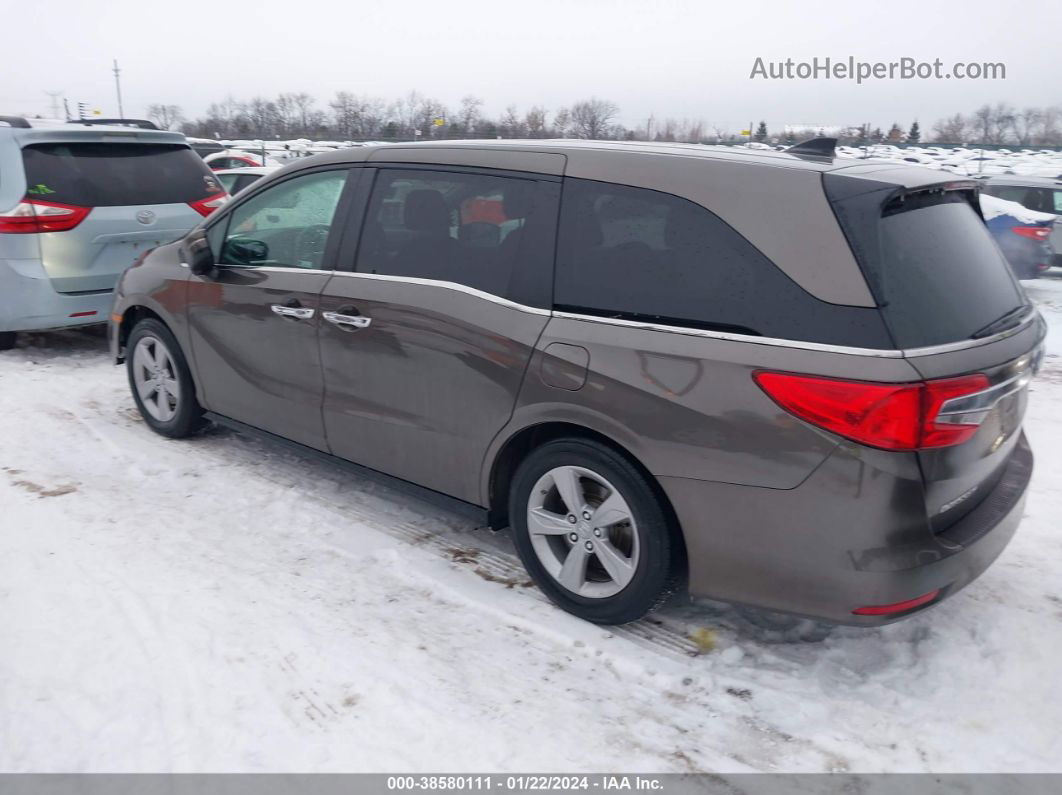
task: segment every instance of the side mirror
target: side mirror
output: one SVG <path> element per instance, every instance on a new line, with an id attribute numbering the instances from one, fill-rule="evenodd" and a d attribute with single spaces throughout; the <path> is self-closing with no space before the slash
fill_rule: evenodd
<path id="1" fill-rule="evenodd" d="M 192 236 L 187 239 L 183 247 L 184 251 L 184 257 L 192 273 L 199 276 L 209 275 L 214 269 L 216 264 L 205 230 L 197 230 Z"/>

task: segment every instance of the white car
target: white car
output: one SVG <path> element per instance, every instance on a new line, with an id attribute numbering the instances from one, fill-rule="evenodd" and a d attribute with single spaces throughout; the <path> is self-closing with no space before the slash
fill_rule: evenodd
<path id="1" fill-rule="evenodd" d="M 244 167 L 219 170 L 215 172 L 216 177 L 229 194 L 233 195 L 247 187 L 278 168 L 277 166 L 246 166 Z"/>

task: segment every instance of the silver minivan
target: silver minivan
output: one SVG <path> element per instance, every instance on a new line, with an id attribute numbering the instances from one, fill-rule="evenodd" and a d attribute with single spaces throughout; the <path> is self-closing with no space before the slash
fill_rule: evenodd
<path id="1" fill-rule="evenodd" d="M 228 198 L 221 184 L 181 134 L 137 127 L 39 121 L 0 115 L 0 351 L 14 346 L 17 332 L 60 328 L 106 322 L 117 276 L 149 249 L 179 238 Z"/>

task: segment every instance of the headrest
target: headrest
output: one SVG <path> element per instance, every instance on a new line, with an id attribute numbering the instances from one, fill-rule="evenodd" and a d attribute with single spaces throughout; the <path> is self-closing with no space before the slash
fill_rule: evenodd
<path id="1" fill-rule="evenodd" d="M 414 231 L 440 233 L 447 234 L 450 226 L 450 217 L 443 196 L 439 191 L 430 189 L 419 189 L 411 191 L 406 197 L 404 209 L 403 222 L 406 228 Z"/>

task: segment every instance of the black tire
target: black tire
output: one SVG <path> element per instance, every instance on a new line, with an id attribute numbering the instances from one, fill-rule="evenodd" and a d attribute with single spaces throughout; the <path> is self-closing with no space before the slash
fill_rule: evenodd
<path id="1" fill-rule="evenodd" d="M 17 340 L 17 332 L 0 332 L 0 351 L 9 350 L 13 349 L 15 347 Z"/>
<path id="2" fill-rule="evenodd" d="M 510 489 L 509 514 L 515 545 L 526 570 L 537 585 L 557 606 L 578 617 L 597 624 L 622 624 L 637 620 L 664 603 L 676 585 L 676 545 L 668 513 L 644 475 L 627 459 L 608 446 L 591 440 L 575 438 L 564 438 L 549 442 L 534 450 L 522 461 L 514 474 Z M 614 595 L 588 598 L 566 588 L 546 569 L 535 550 L 528 527 L 527 512 L 533 489 L 540 479 L 555 468 L 567 466 L 584 468 L 604 477 L 619 492 L 629 508 L 635 524 L 629 531 L 637 537 L 639 552 L 633 575 L 627 584 Z"/>
<path id="3" fill-rule="evenodd" d="M 202 408 L 197 401 L 193 380 L 185 357 L 174 336 L 162 322 L 152 317 L 137 323 L 130 334 L 126 346 L 126 364 L 128 379 L 133 398 L 142 417 L 148 426 L 157 433 L 168 438 L 183 438 L 193 435 L 205 425 Z M 151 338 L 157 340 L 165 346 L 173 365 L 173 376 L 178 386 L 178 394 L 173 416 L 164 421 L 158 419 L 146 408 L 137 388 L 134 375 L 134 354 L 141 341 Z"/>

